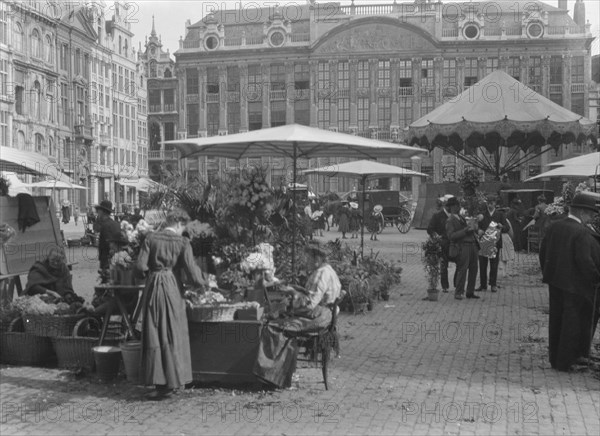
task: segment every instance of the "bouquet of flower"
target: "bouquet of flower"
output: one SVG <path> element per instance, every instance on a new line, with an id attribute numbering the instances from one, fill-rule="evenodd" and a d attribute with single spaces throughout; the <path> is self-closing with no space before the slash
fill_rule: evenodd
<path id="1" fill-rule="evenodd" d="M 555 198 L 553 203 L 547 206 L 544 212 L 546 215 L 553 216 L 562 215 L 566 213 L 566 205 L 564 197 L 560 196 Z"/>
<path id="2" fill-rule="evenodd" d="M 496 258 L 498 251 L 496 244 L 501 236 L 500 231 L 496 222 L 492 221 L 485 232 L 481 237 L 479 241 L 480 245 L 480 250 L 479 255 L 485 257 L 492 259 Z"/>
<path id="3" fill-rule="evenodd" d="M 256 251 L 249 254 L 241 264 L 241 267 L 244 272 L 249 273 L 258 270 L 264 270 L 266 280 L 270 282 L 274 281 L 278 281 L 275 277 L 275 267 L 273 255 L 274 247 L 267 243 L 261 243 L 256 247 Z"/>
<path id="4" fill-rule="evenodd" d="M 111 269 L 116 268 L 114 267 L 119 267 L 123 269 L 129 269 L 133 266 L 134 261 L 130 255 L 127 251 L 123 250 L 118 252 L 114 254 L 111 260 L 110 265 Z"/>

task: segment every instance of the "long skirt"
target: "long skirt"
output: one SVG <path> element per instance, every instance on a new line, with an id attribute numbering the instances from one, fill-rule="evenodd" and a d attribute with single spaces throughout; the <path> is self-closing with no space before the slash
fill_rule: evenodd
<path id="1" fill-rule="evenodd" d="M 296 337 L 304 332 L 314 331 L 328 326 L 331 322 L 331 310 L 320 306 L 313 310 L 314 318 L 294 317 L 272 321 L 263 327 L 257 359 L 252 372 L 263 381 L 279 388 L 285 388 L 291 386 L 291 378 L 296 368 L 296 363 L 298 348 Z"/>
<path id="2" fill-rule="evenodd" d="M 350 231 L 350 227 L 349 218 L 347 214 L 340 214 L 339 219 L 339 224 L 338 228 L 341 233 L 347 233 Z"/>
<path id="3" fill-rule="evenodd" d="M 180 293 L 176 279 L 172 271 L 166 270 L 150 273 L 143 296 L 142 309 L 142 374 L 145 385 L 164 385 L 172 389 L 179 388 L 192 381 L 191 355 L 185 303 Z"/>
<path id="4" fill-rule="evenodd" d="M 515 252 L 513 242 L 509 235 L 504 233 L 502 236 L 502 247 L 500 250 L 500 261 L 511 261 L 515 259 Z"/>

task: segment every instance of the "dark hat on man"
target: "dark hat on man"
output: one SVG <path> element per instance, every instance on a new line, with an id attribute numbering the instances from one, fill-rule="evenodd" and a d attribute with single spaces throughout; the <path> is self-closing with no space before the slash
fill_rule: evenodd
<path id="1" fill-rule="evenodd" d="M 571 203 L 571 208 L 576 208 L 581 209 L 590 210 L 594 212 L 600 212 L 600 193 L 596 193 L 585 191 L 576 194 L 573 199 Z"/>
<path id="2" fill-rule="evenodd" d="M 449 208 L 455 206 L 459 206 L 460 208 L 460 203 L 457 197 L 452 197 L 448 199 L 445 206 Z"/>
<path id="3" fill-rule="evenodd" d="M 94 206 L 96 210 L 97 209 L 100 209 L 105 211 L 110 214 L 111 213 L 113 213 L 113 209 L 112 208 L 113 206 L 111 201 L 107 200 L 104 200 L 100 202 L 100 204 Z"/>

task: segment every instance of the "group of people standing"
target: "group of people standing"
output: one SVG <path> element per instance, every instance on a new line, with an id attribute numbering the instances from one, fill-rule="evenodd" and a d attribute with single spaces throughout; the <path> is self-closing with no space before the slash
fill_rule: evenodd
<path id="1" fill-rule="evenodd" d="M 506 263 L 514 257 L 514 251 L 512 241 L 509 234 L 511 227 L 507 220 L 505 214 L 497 206 L 498 201 L 496 195 L 487 195 L 486 200 L 486 206 L 477 217 L 467 219 L 461 211 L 461 205 L 457 197 L 450 197 L 441 205 L 441 209 L 432 216 L 427 231 L 430 236 L 440 236 L 442 249 L 440 278 L 443 292 L 449 292 L 450 286 L 448 274 L 449 261 L 456 262 L 456 270 L 453 282 L 455 289 L 455 298 L 461 300 L 465 297 L 469 299 L 480 299 L 475 291 L 486 291 L 489 285 L 492 292 L 498 292 L 498 271 L 501 259 Z M 492 222 L 496 224 L 495 228 L 497 233 L 493 249 L 480 252 L 480 239 L 488 229 Z M 478 272 L 480 279 L 480 286 L 476 289 L 476 283 Z"/>

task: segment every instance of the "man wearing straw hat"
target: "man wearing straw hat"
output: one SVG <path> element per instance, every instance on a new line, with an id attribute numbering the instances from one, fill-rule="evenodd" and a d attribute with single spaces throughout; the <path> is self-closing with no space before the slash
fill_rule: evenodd
<path id="1" fill-rule="evenodd" d="M 587 226 L 600 211 L 600 194 L 588 192 L 580 192 L 573 198 L 567 218 L 556 222 L 548 228 L 540 246 L 539 259 L 543 274 L 543 281 L 549 285 L 549 358 L 552 368 L 562 371 L 567 371 L 580 359 L 588 356 L 592 338 L 592 334 L 598 308 L 598 288 L 600 284 L 600 246 Z"/>

